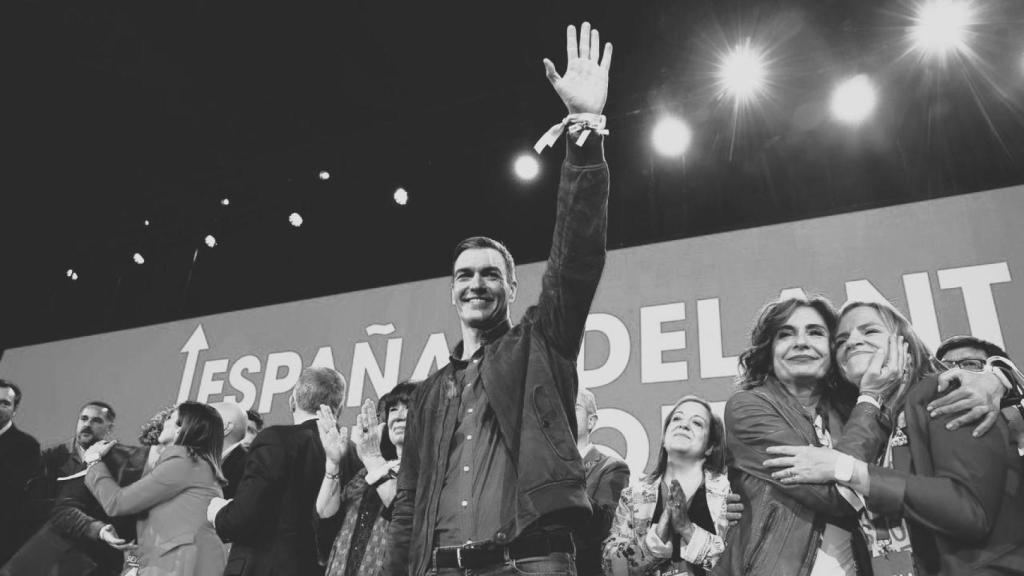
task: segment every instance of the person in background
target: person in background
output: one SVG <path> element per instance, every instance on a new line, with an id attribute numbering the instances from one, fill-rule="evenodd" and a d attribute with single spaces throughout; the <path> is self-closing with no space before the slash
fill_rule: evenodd
<path id="1" fill-rule="evenodd" d="M 367 400 L 352 429 L 352 443 L 347 442 L 344 431 L 338 429 L 332 412 L 325 407 L 320 410 L 320 434 L 327 456 L 326 471 L 317 501 L 317 513 L 322 518 L 334 518 L 340 528 L 332 546 L 326 569 L 326 576 L 375 575 L 380 572 L 387 543 L 387 532 L 391 517 L 391 505 L 395 495 L 397 473 L 405 442 L 409 401 L 415 385 L 404 381 L 380 398 L 375 408 L 371 400 Z M 344 452 L 354 448 L 365 467 L 342 488 L 338 474 Z"/>
<path id="2" fill-rule="evenodd" d="M 215 498 L 207 509 L 207 517 L 223 540 L 232 543 L 229 562 L 224 572 L 225 576 L 316 576 L 324 573 L 319 554 L 318 524 L 315 503 L 325 472 L 326 457 L 318 429 L 317 413 L 321 404 L 333 412 L 340 410 L 345 397 L 346 380 L 335 370 L 323 367 L 308 367 L 302 370 L 288 401 L 294 425 L 268 426 L 258 434 L 246 459 L 245 470 L 233 501 Z M 341 483 L 347 483 L 361 467 L 354 451 L 347 451 L 337 474 Z"/>
<path id="3" fill-rule="evenodd" d="M 629 484 L 630 471 L 626 463 L 619 457 L 604 453 L 591 443 L 591 435 L 597 425 L 598 419 L 596 398 L 590 390 L 580 387 L 576 399 L 576 416 L 578 432 L 577 447 L 583 462 L 587 493 L 593 512 L 592 519 L 578 533 L 576 544 L 576 563 L 578 576 L 593 576 L 602 574 L 601 558 L 603 541 L 608 537 L 622 490 Z"/>
<path id="4" fill-rule="evenodd" d="M 724 424 L 712 412 L 709 403 L 698 396 L 688 395 L 679 399 L 665 418 L 657 463 L 653 473 L 623 491 L 610 534 L 604 546 L 605 573 L 614 576 L 635 576 L 665 574 L 705 575 L 715 566 L 725 546 L 724 539 L 729 529 L 728 498 L 731 491 L 725 467 Z"/>
<path id="5" fill-rule="evenodd" d="M 121 488 L 102 458 L 111 450 L 114 442 L 106 441 L 96 443 L 86 451 L 85 459 L 89 468 L 85 478 L 86 485 L 109 516 L 138 515 L 137 526 L 139 576 L 203 576 L 222 573 L 227 560 L 227 549 L 206 520 L 206 511 L 210 501 L 222 494 L 221 485 L 225 482 L 219 465 L 223 442 L 223 422 L 218 412 L 208 405 L 186 400 L 179 405 L 163 425 L 160 442 L 169 445 L 162 452 L 153 469 L 133 484 Z"/>
<path id="6" fill-rule="evenodd" d="M 242 442 L 243 447 L 248 451 L 250 448 L 252 443 L 256 436 L 264 427 L 264 418 L 254 409 L 250 409 L 246 411 L 247 421 L 246 432 Z"/>
<path id="7" fill-rule="evenodd" d="M 223 496 L 227 499 L 232 499 L 243 474 L 247 452 L 242 443 L 247 433 L 247 421 L 246 412 L 235 402 L 220 402 L 212 405 L 219 413 L 224 423 L 224 449 L 221 458 L 221 468 L 227 483 L 223 486 Z"/>
<path id="8" fill-rule="evenodd" d="M 0 522 L 0 565 L 4 564 L 21 546 L 28 534 L 25 527 L 29 522 L 30 509 L 27 505 L 29 480 L 36 474 L 40 464 L 40 447 L 36 439 L 16 427 L 14 421 L 22 399 L 22 390 L 11 381 L 0 379 L 0 510 L 3 514 L 3 518 Z"/>

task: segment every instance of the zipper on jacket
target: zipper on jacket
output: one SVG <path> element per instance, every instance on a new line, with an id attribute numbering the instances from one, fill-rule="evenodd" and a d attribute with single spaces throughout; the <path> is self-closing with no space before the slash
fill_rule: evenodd
<path id="1" fill-rule="evenodd" d="M 777 507 L 772 506 L 768 513 L 764 522 L 762 530 L 760 532 L 758 541 L 745 564 L 744 569 L 744 574 L 749 574 L 769 535 L 777 512 Z"/>

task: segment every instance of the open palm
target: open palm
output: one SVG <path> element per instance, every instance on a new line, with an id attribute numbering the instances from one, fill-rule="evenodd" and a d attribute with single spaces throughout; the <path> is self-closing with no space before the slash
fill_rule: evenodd
<path id="1" fill-rule="evenodd" d="M 608 84 L 608 75 L 612 53 L 612 44 L 606 43 L 604 50 L 604 57 L 600 59 L 601 49 L 599 32 L 595 29 L 591 30 L 590 23 L 584 22 L 581 27 L 579 39 L 577 39 L 576 28 L 570 25 L 567 29 L 567 66 L 564 75 L 559 75 L 552 61 L 545 58 L 544 63 L 547 77 L 567 108 L 570 114 L 581 113 L 601 114 L 607 100 Z"/>

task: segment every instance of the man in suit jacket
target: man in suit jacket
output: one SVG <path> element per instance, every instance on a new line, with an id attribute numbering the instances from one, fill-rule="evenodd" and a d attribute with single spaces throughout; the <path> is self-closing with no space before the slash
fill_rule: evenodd
<path id="1" fill-rule="evenodd" d="M 6 562 L 20 547 L 27 535 L 24 530 L 27 520 L 27 483 L 36 473 L 40 465 L 40 451 L 39 444 L 33 437 L 14 426 L 14 418 L 21 402 L 22 393 L 19 387 L 12 382 L 0 378 L 0 509 L 4 517 L 0 522 L 0 565 Z"/>
<path id="2" fill-rule="evenodd" d="M 84 469 L 75 477 L 61 480 L 59 494 L 48 521 L 18 552 L 0 571 L 0 576 L 31 576 L 41 574 L 56 576 L 115 576 L 121 573 L 124 557 L 122 552 L 135 537 L 135 516 L 112 518 L 106 515 L 99 503 L 84 484 Z M 121 486 L 126 486 L 138 480 L 144 472 L 148 453 L 148 447 L 115 445 L 103 459 Z"/>
<path id="3" fill-rule="evenodd" d="M 319 437 L 316 413 L 320 405 L 326 405 L 336 412 L 343 403 L 346 384 L 343 377 L 332 368 L 311 367 L 303 370 L 289 400 L 295 425 L 272 426 L 263 430 L 253 443 L 246 461 L 244 474 L 233 501 L 214 499 L 208 510 L 208 517 L 223 540 L 233 544 L 224 576 L 314 576 L 323 574 L 317 535 L 318 522 L 315 501 L 325 473 L 325 453 Z M 346 452 L 346 459 L 340 471 L 342 486 L 360 467 L 354 450 Z"/>
<path id="4" fill-rule="evenodd" d="M 221 464 L 222 471 L 227 483 L 223 488 L 224 498 L 230 500 L 234 497 L 238 486 L 243 476 L 247 451 L 242 442 L 246 435 L 248 421 L 246 413 L 236 402 L 219 402 L 211 405 L 219 412 L 224 424 L 224 437 Z"/>
<path id="5" fill-rule="evenodd" d="M 577 445 L 583 461 L 587 494 L 593 510 L 593 520 L 578 534 L 576 562 L 578 576 L 591 576 L 603 574 L 601 564 L 602 543 L 609 534 L 622 489 L 629 483 L 630 471 L 626 463 L 618 457 L 604 453 L 591 443 L 591 435 L 597 424 L 597 406 L 594 394 L 582 386 L 577 393 L 576 408 L 578 435 Z"/>

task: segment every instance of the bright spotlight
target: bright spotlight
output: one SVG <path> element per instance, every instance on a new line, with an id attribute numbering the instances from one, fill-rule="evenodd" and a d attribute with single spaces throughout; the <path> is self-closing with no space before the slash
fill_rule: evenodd
<path id="1" fill-rule="evenodd" d="M 214 248 L 217 244 L 217 242 L 216 238 L 212 235 L 207 235 L 204 240 L 205 244 L 210 248 Z"/>
<path id="2" fill-rule="evenodd" d="M 145 227 L 149 227 L 150 225 L 150 221 L 147 219 L 145 219 L 144 222 L 143 221 Z"/>
<path id="3" fill-rule="evenodd" d="M 296 212 L 292 212 L 289 216 L 288 220 L 291 225 L 297 228 L 303 225 L 303 219 L 301 215 Z"/>
<path id="4" fill-rule="evenodd" d="M 66 277 L 71 278 L 74 273 L 73 269 L 71 269 L 69 268 L 66 272 Z"/>
<path id="5" fill-rule="evenodd" d="M 318 176 L 321 181 L 325 181 L 329 179 L 330 178 L 330 174 L 327 170 L 323 170 L 319 172 Z"/>
<path id="6" fill-rule="evenodd" d="M 399 188 L 394 192 L 393 197 L 395 203 L 401 206 L 405 206 L 408 202 L 409 197 L 407 191 L 403 188 Z"/>
<path id="7" fill-rule="evenodd" d="M 144 258 L 140 253 L 137 252 L 133 254 L 133 260 L 136 264 L 141 265 L 145 263 L 145 259 Z"/>
<path id="8" fill-rule="evenodd" d="M 870 116 L 876 106 L 877 98 L 876 90 L 868 77 L 862 74 L 848 79 L 839 84 L 833 91 L 831 98 L 830 107 L 832 115 L 839 121 L 846 124 L 855 125 L 861 123 Z"/>
<path id="9" fill-rule="evenodd" d="M 918 6 L 910 34 L 911 40 L 914 48 L 925 53 L 943 56 L 951 52 L 964 51 L 967 47 L 968 30 L 974 23 L 974 13 L 968 0 L 927 0 Z"/>
<path id="10" fill-rule="evenodd" d="M 73 281 L 77 281 L 78 277 L 79 277 L 77 273 L 76 272 L 72 272 L 70 279 Z"/>
<path id="11" fill-rule="evenodd" d="M 222 206 L 229 206 L 230 204 L 230 199 L 227 197 L 223 197 L 220 202 Z"/>
<path id="12" fill-rule="evenodd" d="M 514 165 L 514 171 L 516 176 L 523 181 L 530 181 L 534 179 L 538 176 L 540 170 L 540 166 L 535 156 L 528 154 L 522 154 L 516 158 Z"/>
<path id="13" fill-rule="evenodd" d="M 684 121 L 674 117 L 665 117 L 658 122 L 652 133 L 652 143 L 655 149 L 660 155 L 670 157 L 678 157 L 683 155 L 690 145 L 692 134 L 690 129 Z"/>
<path id="14" fill-rule="evenodd" d="M 746 42 L 733 48 L 722 60 L 718 69 L 718 81 L 720 89 L 738 101 L 747 101 L 761 94 L 765 88 L 766 70 L 766 65 L 763 51 L 753 48 L 748 38 Z"/>

